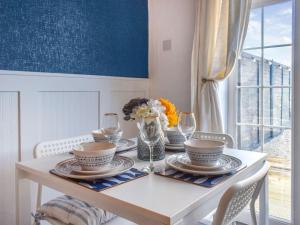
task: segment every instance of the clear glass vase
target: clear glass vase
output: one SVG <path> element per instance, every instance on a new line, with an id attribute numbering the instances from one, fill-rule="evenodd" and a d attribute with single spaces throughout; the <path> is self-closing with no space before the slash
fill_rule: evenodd
<path id="1" fill-rule="evenodd" d="M 140 135 L 138 135 L 137 140 L 137 155 L 138 159 L 146 161 L 149 161 L 150 157 L 150 153 L 149 146 L 142 141 L 140 137 Z M 165 157 L 165 144 L 163 136 L 154 146 L 153 149 L 153 159 L 154 161 L 158 161 L 164 159 Z"/>

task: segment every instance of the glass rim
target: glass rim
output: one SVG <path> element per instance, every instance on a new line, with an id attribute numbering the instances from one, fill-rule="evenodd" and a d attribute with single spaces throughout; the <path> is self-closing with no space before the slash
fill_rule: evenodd
<path id="1" fill-rule="evenodd" d="M 119 115 L 116 113 L 105 113 L 104 116 L 112 115 L 117 116 Z"/>

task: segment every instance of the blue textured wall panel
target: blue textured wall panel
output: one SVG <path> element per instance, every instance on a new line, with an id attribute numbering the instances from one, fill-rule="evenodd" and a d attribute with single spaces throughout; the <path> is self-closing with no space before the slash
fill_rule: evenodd
<path id="1" fill-rule="evenodd" d="M 0 0 L 0 69 L 5 70 L 67 73 L 138 77 L 148 77 L 148 9 L 147 0 Z"/>

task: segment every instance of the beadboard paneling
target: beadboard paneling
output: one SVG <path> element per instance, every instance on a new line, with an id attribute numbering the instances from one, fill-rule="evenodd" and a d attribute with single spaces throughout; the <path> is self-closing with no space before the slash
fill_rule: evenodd
<path id="1" fill-rule="evenodd" d="M 91 130 L 99 128 L 98 127 L 100 115 L 100 109 L 99 100 L 100 92 L 40 92 L 41 115 L 40 124 L 39 122 L 40 130 L 40 140 L 55 140 L 55 139 L 75 136 L 81 134 L 88 134 Z"/>
<path id="2" fill-rule="evenodd" d="M 1 224 L 6 225 L 10 225 L 15 224 L 15 216 L 14 193 L 15 175 L 14 164 L 18 159 L 18 96 L 18 92 L 0 92 L 0 158 L 0 178 L 1 182 L 0 203 L 0 212 Z"/>
<path id="3" fill-rule="evenodd" d="M 122 119 L 123 115 L 121 109 L 125 103 L 134 97 L 145 97 L 149 95 L 148 86 L 148 79 L 124 78 L 84 75 L 41 73 L 27 72 L 5 71 L 0 71 L 0 179 L 5 185 L 0 193 L 0 211 L 1 225 L 10 225 L 15 224 L 14 197 L 14 163 L 19 160 L 27 160 L 32 159 L 34 146 L 41 141 L 51 140 L 86 134 L 100 126 L 102 115 L 106 112 L 115 112 L 120 113 L 120 120 L 125 137 L 131 137 L 135 135 L 136 129 L 135 123 L 125 122 Z M 21 224 L 30 224 L 30 211 L 34 211 L 35 195 L 35 185 L 29 185 L 21 188 L 22 192 L 22 200 L 21 204 L 27 206 L 21 208 Z M 60 193 L 47 189 L 43 193 L 42 199 L 44 203 Z"/>

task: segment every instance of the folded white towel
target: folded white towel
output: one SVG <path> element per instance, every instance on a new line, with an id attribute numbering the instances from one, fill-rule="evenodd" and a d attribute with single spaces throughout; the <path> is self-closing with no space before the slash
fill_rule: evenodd
<path id="1" fill-rule="evenodd" d="M 44 204 L 40 208 L 37 213 L 42 217 L 50 217 L 58 220 L 66 224 L 81 225 L 99 225 L 103 224 L 107 222 L 115 217 L 115 215 L 102 209 L 93 207 L 87 203 L 66 195 L 64 195 L 50 201 Z"/>

